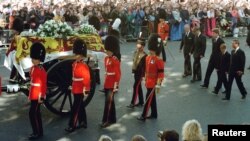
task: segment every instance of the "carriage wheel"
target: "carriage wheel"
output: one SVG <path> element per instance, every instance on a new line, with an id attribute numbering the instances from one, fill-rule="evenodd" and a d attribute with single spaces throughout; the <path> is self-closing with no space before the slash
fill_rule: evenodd
<path id="1" fill-rule="evenodd" d="M 73 96 L 72 96 L 70 87 L 72 83 L 72 64 L 74 60 L 63 60 L 56 63 L 47 70 L 47 93 L 45 102 L 45 106 L 52 112 L 59 115 L 66 115 L 71 111 L 73 103 Z M 89 94 L 85 99 L 85 106 L 87 106 L 91 100 L 94 94 L 95 90 L 95 81 L 94 76 L 91 69 L 90 68 L 91 78 L 91 89 Z"/>

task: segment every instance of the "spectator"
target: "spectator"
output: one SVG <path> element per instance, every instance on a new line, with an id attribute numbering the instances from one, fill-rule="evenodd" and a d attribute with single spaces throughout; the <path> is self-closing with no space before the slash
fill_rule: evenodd
<path id="1" fill-rule="evenodd" d="M 134 135 L 131 140 L 132 141 L 148 141 L 145 139 L 146 138 L 141 135 Z"/>
<path id="2" fill-rule="evenodd" d="M 173 130 L 165 130 L 162 134 L 158 135 L 160 136 L 160 141 L 179 141 L 179 133 L 178 135 L 177 131 Z"/>
<path id="3" fill-rule="evenodd" d="M 202 133 L 202 129 L 200 124 L 197 120 L 193 119 L 194 120 L 189 120 L 185 122 L 182 128 L 182 140 L 185 141 L 202 141 L 203 136 Z"/>
<path id="4" fill-rule="evenodd" d="M 102 135 L 99 139 L 98 141 L 112 141 L 111 137 L 110 137 L 106 135 Z"/>

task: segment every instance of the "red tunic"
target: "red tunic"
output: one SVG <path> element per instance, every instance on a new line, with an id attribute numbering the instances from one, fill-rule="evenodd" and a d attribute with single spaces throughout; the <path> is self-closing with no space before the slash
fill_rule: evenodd
<path id="1" fill-rule="evenodd" d="M 104 60 L 105 69 L 106 73 L 105 71 L 105 77 L 104 88 L 108 89 L 113 88 L 116 82 L 118 86 L 119 84 L 119 82 L 121 77 L 120 62 L 117 58 L 118 57 L 112 56 L 113 57 L 106 56 Z"/>
<path id="2" fill-rule="evenodd" d="M 39 96 L 43 98 L 44 98 L 46 94 L 47 84 L 47 74 L 43 67 L 40 65 L 36 65 L 38 66 L 33 66 L 30 71 L 30 76 L 31 80 L 30 83 L 31 87 L 30 85 L 29 98 L 31 100 L 38 100 L 39 98 Z"/>
<path id="3" fill-rule="evenodd" d="M 169 25 L 168 24 L 164 22 L 165 23 L 160 23 L 158 24 L 158 28 L 157 32 L 161 39 L 164 40 L 167 38 L 165 37 L 169 37 Z"/>
<path id="4" fill-rule="evenodd" d="M 156 86 L 158 78 L 159 79 L 163 79 L 164 77 L 164 64 L 163 60 L 156 56 L 152 56 L 150 55 L 146 57 L 146 77 L 145 75 L 146 83 L 146 88 L 154 88 Z"/>
<path id="5" fill-rule="evenodd" d="M 73 67 L 72 70 L 72 93 L 75 94 L 82 94 L 84 89 L 85 86 L 85 91 L 89 91 L 90 89 L 90 75 L 89 68 L 84 62 L 80 61 L 75 61 L 72 66 Z"/>

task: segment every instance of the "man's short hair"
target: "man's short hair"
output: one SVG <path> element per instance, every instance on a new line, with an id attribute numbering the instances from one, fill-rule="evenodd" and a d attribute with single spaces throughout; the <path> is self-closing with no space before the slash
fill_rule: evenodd
<path id="1" fill-rule="evenodd" d="M 217 34 L 221 33 L 219 32 L 221 31 L 217 28 L 215 28 L 211 31 Z"/>
<path id="2" fill-rule="evenodd" d="M 222 49 L 226 49 L 226 44 L 224 43 L 220 45 L 221 50 Z"/>
<path id="3" fill-rule="evenodd" d="M 235 39 L 232 41 L 236 44 L 240 45 L 239 40 Z"/>
<path id="4" fill-rule="evenodd" d="M 162 141 L 179 141 L 179 133 L 178 135 L 177 131 L 173 130 L 165 130 L 162 135 L 161 138 Z"/>
<path id="5" fill-rule="evenodd" d="M 195 27 L 193 30 L 193 32 L 201 31 L 200 27 Z"/>

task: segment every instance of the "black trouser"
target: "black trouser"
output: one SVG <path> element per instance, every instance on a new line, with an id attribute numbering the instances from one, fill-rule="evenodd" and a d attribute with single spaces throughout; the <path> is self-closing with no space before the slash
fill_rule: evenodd
<path id="1" fill-rule="evenodd" d="M 214 90 L 217 92 L 221 89 L 222 85 L 222 82 L 226 91 L 227 91 L 228 87 L 228 80 L 226 74 L 226 72 L 224 71 L 217 71 L 217 76 L 218 78 L 217 83 Z"/>
<path id="2" fill-rule="evenodd" d="M 151 114 L 150 116 L 157 118 L 158 114 L 157 113 L 157 106 L 155 93 L 155 89 L 151 88 L 147 88 L 147 92 L 146 99 L 147 99 L 145 104 L 144 107 L 142 115 L 142 117 L 146 118 L 148 114 L 149 109 L 151 106 Z"/>
<path id="3" fill-rule="evenodd" d="M 193 80 L 201 80 L 202 79 L 201 74 L 201 70 L 200 57 L 194 57 L 193 70 Z"/>
<path id="4" fill-rule="evenodd" d="M 137 100 L 138 97 L 139 99 L 139 103 L 137 103 L 142 105 L 144 104 L 143 93 L 141 84 L 142 80 L 142 79 L 141 75 L 139 75 L 135 73 L 134 76 L 135 81 L 133 87 L 133 96 L 131 102 L 131 104 L 135 105 Z"/>
<path id="5" fill-rule="evenodd" d="M 114 95 L 115 93 L 114 94 L 113 89 L 105 89 L 105 104 L 103 116 L 102 122 L 104 123 L 108 122 L 109 123 L 116 123 L 116 112 L 114 99 Z"/>
<path id="6" fill-rule="evenodd" d="M 72 109 L 70 118 L 69 123 L 69 127 L 76 128 L 78 123 L 78 125 L 85 124 L 87 127 L 87 120 L 85 108 L 83 98 L 84 100 L 84 95 L 82 94 L 74 94 L 74 100 Z"/>
<path id="7" fill-rule="evenodd" d="M 189 54 L 190 53 L 184 53 L 184 74 L 189 75 L 187 74 L 192 74 L 191 62 L 191 58 Z"/>
<path id="8" fill-rule="evenodd" d="M 239 89 L 242 96 L 246 95 L 247 93 L 242 81 L 242 75 L 238 75 L 237 73 L 233 73 L 229 74 L 228 89 L 226 94 L 226 98 L 229 99 L 230 99 L 231 91 L 234 78 L 236 81 L 236 83 Z"/>
<path id="9" fill-rule="evenodd" d="M 38 103 L 38 100 L 31 100 L 31 103 L 29 113 L 29 117 L 33 132 L 33 134 L 38 135 L 43 135 L 43 130 L 41 117 L 40 106 L 41 104 Z"/>
<path id="10" fill-rule="evenodd" d="M 205 76 L 204 81 L 204 85 L 208 87 L 209 85 L 209 83 L 211 75 L 215 68 L 215 65 L 213 61 L 211 61 L 211 58 L 208 64 Z"/>

